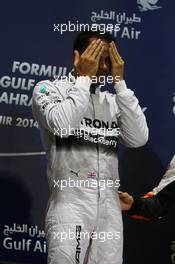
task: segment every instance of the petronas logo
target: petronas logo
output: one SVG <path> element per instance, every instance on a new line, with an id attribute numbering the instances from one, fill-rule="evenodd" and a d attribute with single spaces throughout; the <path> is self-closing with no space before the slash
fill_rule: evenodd
<path id="1" fill-rule="evenodd" d="M 41 85 L 40 88 L 39 92 L 42 93 L 46 93 L 47 91 L 47 89 L 45 85 Z"/>

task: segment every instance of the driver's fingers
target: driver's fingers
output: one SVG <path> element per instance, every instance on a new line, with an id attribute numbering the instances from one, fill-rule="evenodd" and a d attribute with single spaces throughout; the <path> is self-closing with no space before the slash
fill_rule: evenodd
<path id="1" fill-rule="evenodd" d="M 122 58 L 119 53 L 114 42 L 111 42 L 110 45 L 112 49 L 112 52 L 114 57 L 117 62 L 122 63 L 123 62 Z"/>
<path id="2" fill-rule="evenodd" d="M 110 47 L 109 50 L 110 59 L 112 64 L 116 63 L 115 62 L 115 58 L 112 51 L 112 47 Z"/>
<path id="3" fill-rule="evenodd" d="M 90 56 L 94 51 L 99 44 L 100 43 L 100 39 L 96 40 L 93 40 L 91 43 L 83 53 L 82 55 Z"/>
<path id="4" fill-rule="evenodd" d="M 102 42 L 99 38 L 94 45 L 95 46 L 92 46 L 88 53 L 86 55 L 89 57 L 95 58 L 94 53 L 96 54 L 96 51 L 100 49 L 102 45 Z"/>
<path id="5" fill-rule="evenodd" d="M 95 59 L 99 60 L 103 52 L 104 48 L 103 44 L 102 43 L 96 48 L 95 52 L 94 52 L 92 57 Z"/>
<path id="6" fill-rule="evenodd" d="M 119 193 L 119 196 L 125 198 L 123 197 L 127 197 L 129 194 L 126 192 L 123 192 Z"/>

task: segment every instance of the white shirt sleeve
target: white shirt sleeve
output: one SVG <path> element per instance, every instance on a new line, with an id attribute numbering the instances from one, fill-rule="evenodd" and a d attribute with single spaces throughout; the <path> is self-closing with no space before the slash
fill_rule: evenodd
<path id="1" fill-rule="evenodd" d="M 61 135 L 61 130 L 64 129 L 64 133 L 68 136 L 68 132 L 70 128 L 78 127 L 78 125 L 87 109 L 89 103 L 90 95 L 90 89 L 91 81 L 89 77 L 84 77 L 82 76 L 77 78 L 75 85 L 71 88 L 69 90 L 66 98 L 64 100 L 59 91 L 59 87 L 55 87 L 53 83 L 49 81 L 42 81 L 36 84 L 33 93 L 32 107 L 33 111 L 33 115 L 40 125 L 44 127 L 54 134 Z"/>
<path id="2" fill-rule="evenodd" d="M 119 124 L 121 131 L 121 143 L 122 143 L 128 147 L 134 147 L 132 148 L 140 147 L 146 144 L 146 143 L 148 139 L 148 133 L 149 135 L 146 119 L 144 114 L 139 104 L 138 100 L 135 96 L 133 91 L 127 88 L 126 84 L 124 80 L 122 80 L 115 84 L 114 89 L 115 87 L 116 93 L 116 102 L 120 110 Z"/>
<path id="3" fill-rule="evenodd" d="M 154 194 L 157 194 L 159 192 L 166 186 L 172 182 L 175 181 L 175 155 L 174 155 L 169 165 L 169 167 L 164 175 L 161 180 L 157 187 L 156 186 L 153 190 Z"/>

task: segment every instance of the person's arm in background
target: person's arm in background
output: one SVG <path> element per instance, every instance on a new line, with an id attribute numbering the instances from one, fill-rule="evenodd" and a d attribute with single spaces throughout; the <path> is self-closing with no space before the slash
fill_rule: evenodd
<path id="1" fill-rule="evenodd" d="M 153 219 L 158 218 L 164 216 L 173 205 L 175 205 L 175 156 L 174 156 L 170 164 L 170 166 L 160 182 L 157 188 L 154 188 L 154 190 L 158 190 L 160 191 L 156 193 L 155 191 L 147 193 L 144 197 L 132 196 L 125 192 L 119 192 L 119 195 L 121 203 L 121 207 L 123 211 L 127 211 L 127 212 L 132 218 L 139 219 Z M 159 190 L 159 189 L 161 185 L 161 189 Z"/>
<path id="2" fill-rule="evenodd" d="M 128 147 L 133 147 L 135 148 L 143 146 L 147 142 L 148 138 L 148 129 L 145 116 L 139 104 L 138 100 L 135 96 L 133 91 L 127 88 L 126 84 L 123 78 L 124 70 L 124 61 L 120 56 L 114 43 L 115 42 L 111 42 L 109 51 L 110 53 L 110 58 L 112 66 L 112 73 L 113 79 L 115 83 L 114 87 L 116 91 L 116 103 L 119 108 L 120 112 L 119 120 L 119 124 L 121 131 L 120 139 L 121 143 L 122 143 Z"/>

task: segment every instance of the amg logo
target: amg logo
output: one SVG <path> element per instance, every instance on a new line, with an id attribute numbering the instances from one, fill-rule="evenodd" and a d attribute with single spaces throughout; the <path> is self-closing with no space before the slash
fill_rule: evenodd
<path id="1" fill-rule="evenodd" d="M 76 229 L 76 239 L 77 243 L 76 250 L 75 261 L 76 259 L 76 264 L 80 263 L 80 257 L 81 249 L 80 245 L 81 235 L 81 226 L 78 226 L 77 224 Z"/>
<path id="2" fill-rule="evenodd" d="M 88 126 L 92 128 L 98 128 L 96 129 L 105 128 L 107 129 L 112 128 L 118 128 L 118 126 L 116 122 L 115 121 L 111 122 L 111 125 L 109 125 L 109 121 L 105 122 L 106 121 L 96 119 L 92 120 L 89 118 L 83 118 L 81 122 L 82 125 Z"/>

